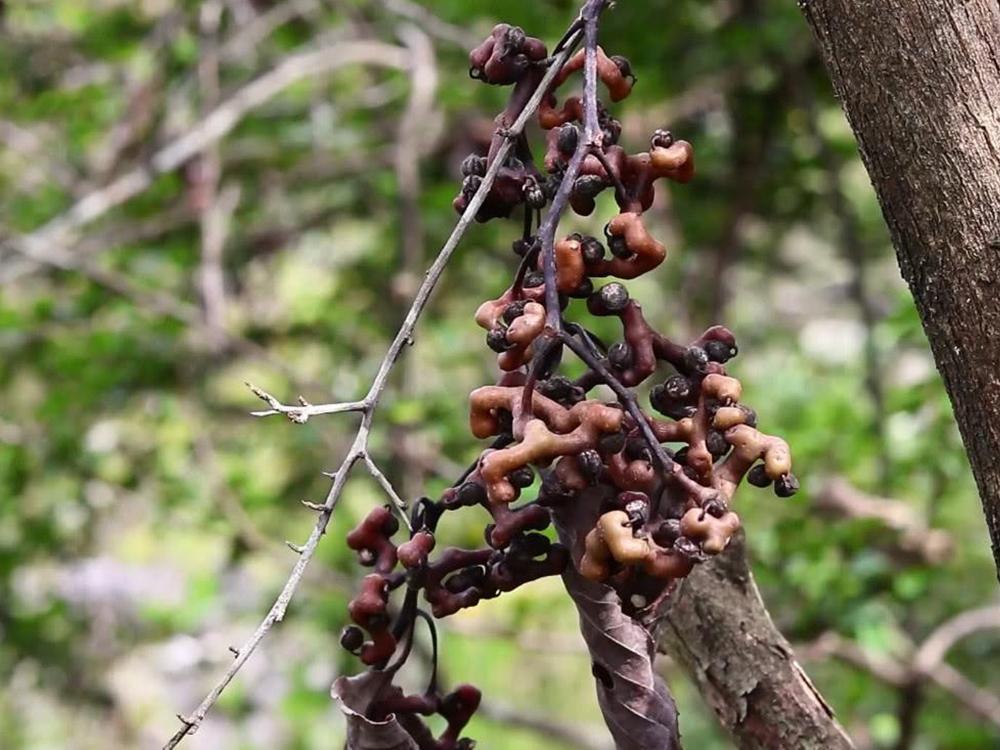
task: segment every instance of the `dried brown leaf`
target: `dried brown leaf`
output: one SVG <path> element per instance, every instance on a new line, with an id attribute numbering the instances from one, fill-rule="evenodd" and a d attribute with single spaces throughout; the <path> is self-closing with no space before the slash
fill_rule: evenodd
<path id="1" fill-rule="evenodd" d="M 418 750 L 418 746 L 412 738 L 392 715 L 385 721 L 373 721 L 364 716 L 372 702 L 387 685 L 390 678 L 385 672 L 369 671 L 353 677 L 340 677 L 334 683 L 331 689 L 331 694 L 347 718 L 347 738 L 345 750 Z"/>
<path id="2" fill-rule="evenodd" d="M 677 709 L 669 690 L 654 669 L 655 640 L 644 625 L 623 612 L 619 594 L 611 587 L 586 580 L 575 570 L 583 551 L 583 541 L 586 534 L 595 525 L 600 504 L 598 498 L 589 498 L 584 494 L 553 513 L 560 539 L 571 551 L 574 565 L 567 568 L 563 576 L 566 587 L 578 610 L 581 631 L 591 656 L 599 704 L 617 750 L 680 750 Z"/>

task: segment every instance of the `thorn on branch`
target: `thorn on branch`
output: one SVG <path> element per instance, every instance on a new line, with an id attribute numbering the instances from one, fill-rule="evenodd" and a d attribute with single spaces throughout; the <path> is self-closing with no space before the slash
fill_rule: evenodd
<path id="1" fill-rule="evenodd" d="M 300 555 L 304 553 L 305 549 L 304 547 L 296 544 L 286 539 L 285 543 L 290 549 Z"/>

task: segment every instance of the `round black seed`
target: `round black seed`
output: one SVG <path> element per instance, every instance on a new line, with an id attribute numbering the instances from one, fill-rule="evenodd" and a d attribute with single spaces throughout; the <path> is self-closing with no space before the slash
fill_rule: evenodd
<path id="1" fill-rule="evenodd" d="M 579 299 L 584 299 L 588 297 L 592 294 L 594 289 L 592 280 L 589 278 L 585 278 L 580 284 L 569 296 Z"/>
<path id="2" fill-rule="evenodd" d="M 782 498 L 786 498 L 794 496 L 800 488 L 799 480 L 793 474 L 789 473 L 784 475 L 774 482 L 774 491 L 777 496 Z"/>
<path id="3" fill-rule="evenodd" d="M 692 346 L 687 349 L 684 355 L 684 365 L 687 370 L 693 372 L 701 373 L 705 372 L 709 359 L 707 352 L 702 347 Z"/>
<path id="4" fill-rule="evenodd" d="M 581 470 L 588 479 L 592 482 L 597 481 L 600 477 L 604 467 L 603 462 L 597 451 L 593 450 L 585 450 L 578 455 L 577 460 Z"/>
<path id="5" fill-rule="evenodd" d="M 617 66 L 624 77 L 628 78 L 633 77 L 632 68 L 630 62 L 626 57 L 619 55 L 616 55 L 609 57 Z"/>
<path id="6" fill-rule="evenodd" d="M 618 342 L 610 347 L 607 354 L 610 364 L 614 367 L 620 370 L 625 370 L 631 368 L 634 362 L 633 353 L 631 348 L 627 342 Z"/>
<path id="7" fill-rule="evenodd" d="M 557 138 L 557 146 L 560 152 L 565 155 L 569 155 L 573 153 L 577 147 L 579 132 L 575 124 L 567 123 L 560 128 Z"/>
<path id="8" fill-rule="evenodd" d="M 552 375 L 546 379 L 539 381 L 536 386 L 536 390 L 545 397 L 565 405 L 571 405 L 583 400 L 584 396 L 582 389 L 575 385 L 567 377 L 560 375 Z"/>
<path id="9" fill-rule="evenodd" d="M 624 449 L 626 442 L 626 436 L 625 432 L 620 430 L 618 432 L 602 435 L 598 442 L 598 448 L 601 453 L 606 454 L 616 454 L 620 452 Z"/>
<path id="10" fill-rule="evenodd" d="M 721 341 L 712 340 L 707 342 L 704 348 L 710 360 L 714 362 L 723 363 L 727 362 L 738 354 L 738 350 L 736 346 L 729 345 Z"/>
<path id="11" fill-rule="evenodd" d="M 461 165 L 461 174 L 465 177 L 475 175 L 480 177 L 485 175 L 487 168 L 487 161 L 485 157 L 480 156 L 473 154 L 469 154 L 463 161 Z"/>
<path id="12" fill-rule="evenodd" d="M 551 542 L 545 535 L 535 532 L 531 532 L 516 538 L 513 544 L 518 550 L 531 558 L 536 558 L 548 553 L 551 547 Z"/>
<path id="13" fill-rule="evenodd" d="M 651 535 L 654 541 L 663 548 L 670 548 L 680 536 L 680 519 L 665 519 L 659 523 L 653 531 Z"/>
<path id="14" fill-rule="evenodd" d="M 640 460 L 650 461 L 650 454 L 649 447 L 644 438 L 638 437 L 627 439 L 625 447 L 625 455 L 627 459 L 631 461 Z"/>
<path id="15" fill-rule="evenodd" d="M 523 288 L 533 288 L 541 286 L 544 284 L 544 274 L 539 271 L 533 271 L 526 274 L 523 281 Z"/>
<path id="16" fill-rule="evenodd" d="M 482 178 L 478 175 L 472 174 L 465 178 L 462 185 L 462 192 L 466 195 L 470 197 L 477 192 L 482 183 Z"/>
<path id="17" fill-rule="evenodd" d="M 604 142 L 605 146 L 610 145 L 614 145 L 618 143 L 621 135 L 622 129 L 621 123 L 616 119 L 612 118 L 608 118 L 600 124 L 604 137 Z"/>
<path id="18" fill-rule="evenodd" d="M 505 54 L 518 53 L 523 47 L 526 40 L 526 35 L 522 28 L 515 26 L 511 26 L 506 31 L 503 42 L 505 47 Z"/>
<path id="19" fill-rule="evenodd" d="M 485 488 L 480 484 L 476 482 L 467 482 L 461 485 L 457 493 L 457 499 L 460 504 L 464 506 L 468 506 L 475 505 L 486 500 L 487 496 Z"/>
<path id="20" fill-rule="evenodd" d="M 612 282 L 602 287 L 597 293 L 604 308 L 611 312 L 618 312 L 624 309 L 627 305 L 630 299 L 628 291 L 624 285 L 616 282 Z"/>
<path id="21" fill-rule="evenodd" d="M 530 250 L 534 242 L 534 237 L 526 239 L 520 238 L 511 243 L 513 251 L 517 256 L 522 257 Z"/>
<path id="22" fill-rule="evenodd" d="M 758 487 L 767 487 L 771 485 L 771 479 L 767 475 L 765 468 L 763 464 L 757 464 L 750 469 L 747 475 L 747 481 L 752 485 Z"/>
<path id="23" fill-rule="evenodd" d="M 663 387 L 665 394 L 672 399 L 685 399 L 689 397 L 691 392 L 691 385 L 689 381 L 685 376 L 679 375 L 675 375 L 670 377 L 664 382 Z"/>
<path id="24" fill-rule="evenodd" d="M 365 636 L 362 630 L 356 626 L 348 625 L 342 631 L 340 637 L 340 645 L 346 650 L 353 653 L 360 650 L 365 640 Z"/>
<path id="25" fill-rule="evenodd" d="M 582 255 L 585 263 L 592 264 L 600 261 L 604 259 L 606 252 L 605 248 L 601 242 L 594 237 L 590 236 L 582 238 Z"/>
<path id="26" fill-rule="evenodd" d="M 628 248 L 624 237 L 619 235 L 609 235 L 608 240 L 608 248 L 614 256 L 622 259 L 626 259 L 632 256 L 632 252 Z"/>
<path id="27" fill-rule="evenodd" d="M 517 300 L 508 305 L 503 311 L 502 318 L 505 323 L 509 324 L 522 315 L 528 302 L 527 300 Z"/>
<path id="28" fill-rule="evenodd" d="M 584 175 L 576 179 L 573 186 L 573 192 L 577 195 L 587 198 L 595 198 L 607 186 L 604 180 L 600 177 L 596 175 Z"/>
<path id="29" fill-rule="evenodd" d="M 661 129 L 657 129 L 653 134 L 650 142 L 652 147 L 669 148 L 674 142 L 674 136 L 669 130 Z"/>
<path id="30" fill-rule="evenodd" d="M 484 567 L 480 566 L 476 566 L 463 569 L 452 575 L 444 581 L 444 586 L 450 593 L 457 594 L 480 585 L 484 582 L 486 572 Z"/>
<path id="31" fill-rule="evenodd" d="M 524 466 L 511 472 L 508 476 L 510 483 L 516 487 L 522 489 L 528 487 L 534 482 L 535 476 L 534 470 L 529 466 Z"/>
<path id="32" fill-rule="evenodd" d="M 725 439 L 722 433 L 713 429 L 707 434 L 706 445 L 712 456 L 716 460 L 720 459 L 728 453 L 730 449 L 730 445 Z"/>
<path id="33" fill-rule="evenodd" d="M 545 193 L 541 186 L 533 181 L 524 187 L 525 203 L 532 209 L 543 209 L 547 202 L 547 198 Z"/>
<path id="34" fill-rule="evenodd" d="M 506 329 L 499 327 L 489 330 L 486 339 L 489 348 L 498 353 L 502 353 L 510 349 L 512 345 L 508 341 L 506 337 Z"/>

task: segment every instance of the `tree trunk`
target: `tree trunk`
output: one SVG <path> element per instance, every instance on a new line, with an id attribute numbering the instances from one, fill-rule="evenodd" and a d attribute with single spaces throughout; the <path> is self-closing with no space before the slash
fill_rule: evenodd
<path id="1" fill-rule="evenodd" d="M 744 536 L 739 534 L 724 553 L 695 569 L 671 598 L 660 632 L 660 643 L 686 669 L 723 726 L 742 750 L 850 750 L 854 746 L 835 719 L 831 710 L 797 662 L 790 647 L 771 621 L 747 564 Z"/>
<path id="2" fill-rule="evenodd" d="M 995 0 L 800 0 L 799 4 L 814 33 L 832 81 L 854 131 L 895 245 L 902 274 L 910 286 L 937 364 L 947 387 L 980 493 L 998 567 L 1000 572 L 1000 173 L 1000 4 Z"/>

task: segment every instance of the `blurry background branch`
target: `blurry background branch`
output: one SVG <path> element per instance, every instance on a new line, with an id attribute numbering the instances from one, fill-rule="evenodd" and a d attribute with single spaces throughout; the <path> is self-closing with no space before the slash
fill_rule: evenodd
<path id="1" fill-rule="evenodd" d="M 946 531 L 929 527 L 921 512 L 908 503 L 893 499 L 866 494 L 841 478 L 832 478 L 821 484 L 813 502 L 814 508 L 836 521 L 848 521 L 873 522 L 890 532 L 891 540 L 887 547 L 892 553 L 912 562 L 934 565 L 941 565 L 951 558 L 955 545 L 952 536 Z"/>
<path id="2" fill-rule="evenodd" d="M 105 186 L 83 197 L 63 214 L 48 221 L 44 226 L 28 235 L 6 241 L 0 248 L 26 255 L 29 259 L 42 262 L 53 253 L 53 248 L 71 239 L 78 230 L 100 218 L 113 208 L 135 197 L 150 187 L 157 176 L 176 169 L 230 132 L 246 114 L 302 79 L 325 74 L 346 66 L 358 64 L 378 65 L 406 69 L 408 57 L 402 48 L 376 41 L 363 40 L 350 42 L 338 42 L 329 46 L 288 56 L 276 67 L 228 97 L 188 130 L 160 148 L 142 165 L 131 169 Z"/>
<path id="3" fill-rule="evenodd" d="M 826 633 L 815 641 L 796 650 L 805 661 L 814 661 L 833 657 L 870 673 L 880 680 L 896 688 L 907 690 L 911 700 L 920 701 L 922 696 L 914 695 L 914 691 L 922 691 L 925 686 L 934 685 L 949 694 L 962 709 L 1000 728 L 1000 698 L 990 691 L 980 688 L 958 670 L 945 662 L 948 652 L 959 640 L 984 630 L 1000 629 L 1000 607 L 992 606 L 961 613 L 938 627 L 918 646 L 907 644 L 906 653 L 895 655 L 872 653 L 863 647 L 835 633 Z"/>

